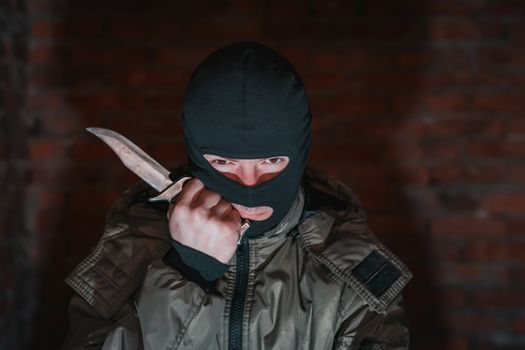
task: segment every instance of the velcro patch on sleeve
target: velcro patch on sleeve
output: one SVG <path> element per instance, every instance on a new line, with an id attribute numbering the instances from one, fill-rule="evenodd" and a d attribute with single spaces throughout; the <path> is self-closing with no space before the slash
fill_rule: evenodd
<path id="1" fill-rule="evenodd" d="M 360 282 L 365 285 L 371 294 L 378 298 L 402 275 L 401 271 L 385 257 L 375 250 L 374 250 L 356 266 L 352 270 L 353 276 Z"/>

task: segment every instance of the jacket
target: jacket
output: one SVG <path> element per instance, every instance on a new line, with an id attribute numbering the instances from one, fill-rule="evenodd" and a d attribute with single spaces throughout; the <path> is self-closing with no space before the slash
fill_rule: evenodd
<path id="1" fill-rule="evenodd" d="M 401 291 L 412 276 L 406 266 L 374 236 L 368 227 L 365 212 L 353 191 L 337 180 L 311 167 L 306 168 L 299 192 L 288 213 L 278 226 L 261 237 L 243 240 L 229 264 L 228 270 L 212 288 L 205 287 L 184 275 L 166 260 L 171 244 L 165 209 L 150 203 L 145 199 L 155 194 L 143 183 L 125 192 L 108 213 L 104 234 L 92 253 L 69 274 L 66 281 L 76 292 L 70 304 L 70 329 L 62 349 L 362 349 L 408 349 L 409 334 Z M 183 166 L 176 169 L 175 174 L 183 175 L 188 169 Z"/>

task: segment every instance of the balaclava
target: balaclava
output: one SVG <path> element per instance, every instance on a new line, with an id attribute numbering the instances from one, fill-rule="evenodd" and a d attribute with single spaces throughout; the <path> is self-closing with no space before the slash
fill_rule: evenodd
<path id="1" fill-rule="evenodd" d="M 225 200 L 249 207 L 268 206 L 273 208 L 272 216 L 263 221 L 254 221 L 244 235 L 255 237 L 276 226 L 287 213 L 297 193 L 309 155 L 311 140 L 311 116 L 308 101 L 301 79 L 290 63 L 275 50 L 255 42 L 239 42 L 221 48 L 209 55 L 195 70 L 187 86 L 182 117 L 185 143 L 189 157 L 190 173 L 204 183 L 207 188 L 221 195 Z M 255 186 L 246 186 L 227 177 L 209 164 L 202 154 L 210 154 L 237 159 L 253 159 L 283 156 L 289 157 L 289 164 L 280 174 Z"/>

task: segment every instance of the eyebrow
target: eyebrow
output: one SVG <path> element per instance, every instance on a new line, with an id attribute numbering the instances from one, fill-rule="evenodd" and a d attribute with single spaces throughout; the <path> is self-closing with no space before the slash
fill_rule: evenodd
<path id="1" fill-rule="evenodd" d="M 222 156 L 216 155 L 210 155 L 211 157 L 216 158 L 223 159 L 235 162 L 239 160 L 244 160 L 242 159 L 234 159 Z M 281 158 L 285 158 L 288 156 L 271 156 L 269 157 L 259 158 L 262 159 Z"/>
<path id="2" fill-rule="evenodd" d="M 214 155 L 211 157 L 216 158 L 223 159 L 232 161 L 236 161 L 236 159 L 234 159 L 226 157 Z"/>

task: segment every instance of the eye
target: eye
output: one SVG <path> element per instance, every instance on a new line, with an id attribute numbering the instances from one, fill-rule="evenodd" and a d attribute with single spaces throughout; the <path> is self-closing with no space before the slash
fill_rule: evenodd
<path id="1" fill-rule="evenodd" d="M 226 165 L 230 162 L 229 161 L 222 159 L 215 159 L 211 161 L 213 162 L 211 163 L 214 163 L 218 165 Z"/>
<path id="2" fill-rule="evenodd" d="M 273 165 L 278 164 L 284 162 L 284 159 L 280 157 L 272 157 L 274 158 L 270 158 L 266 159 L 266 162 Z"/>

